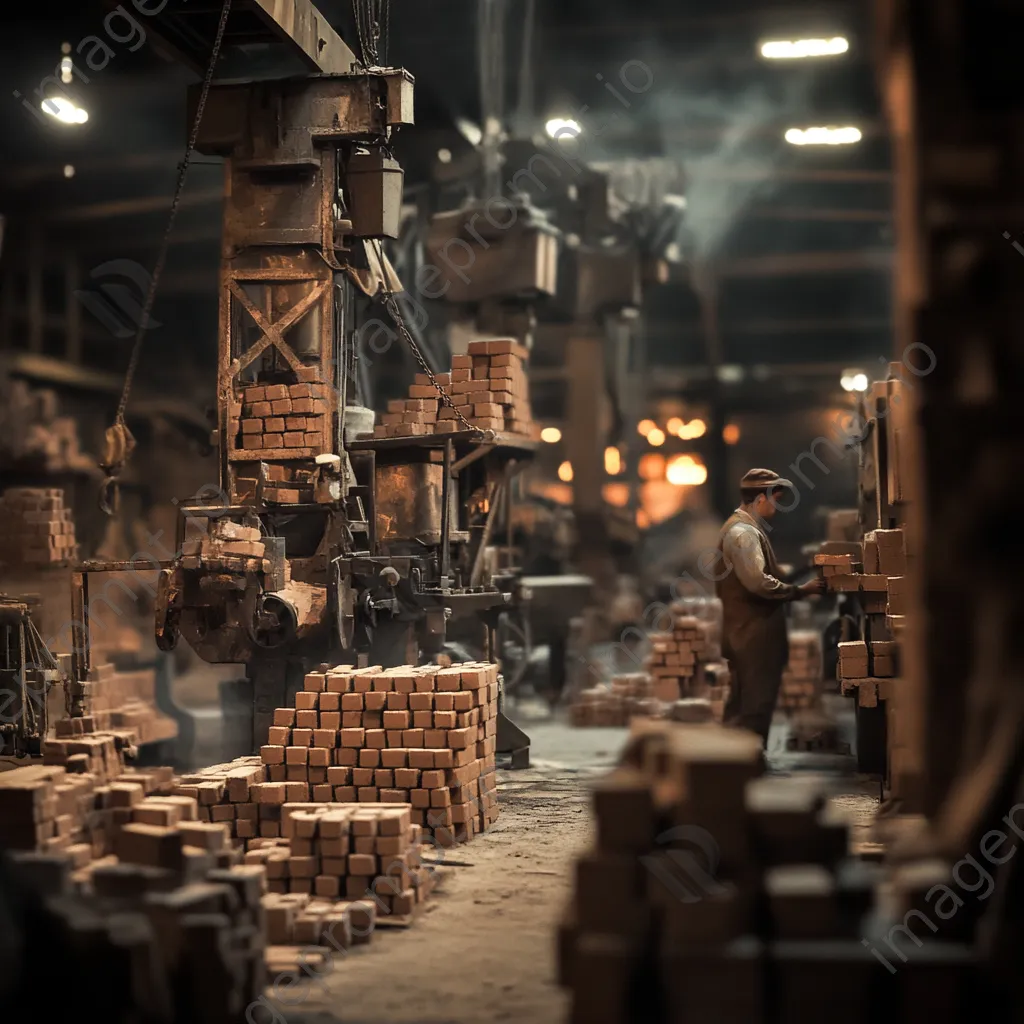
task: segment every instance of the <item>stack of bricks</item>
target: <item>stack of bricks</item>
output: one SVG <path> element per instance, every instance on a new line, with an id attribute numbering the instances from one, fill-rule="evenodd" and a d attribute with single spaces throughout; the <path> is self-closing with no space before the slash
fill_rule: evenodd
<path id="1" fill-rule="evenodd" d="M 77 870 L 86 868 L 91 862 L 112 855 L 119 829 L 137 820 L 133 812 L 148 798 L 165 800 L 170 798 L 173 774 L 171 768 L 154 768 L 143 771 L 128 770 L 124 766 L 112 737 L 86 737 L 96 742 L 82 744 L 90 752 L 79 751 L 68 755 L 65 765 L 31 765 L 0 774 L 0 815 L 5 823 L 4 842 L 10 849 L 68 856 Z"/>
<path id="2" fill-rule="evenodd" d="M 215 571 L 240 572 L 258 572 L 264 569 L 265 546 L 259 526 L 245 526 L 223 518 L 211 519 L 208 533 L 188 536 L 183 542 L 181 564 L 186 570 L 203 568 Z"/>
<path id="3" fill-rule="evenodd" d="M 246 862 L 265 866 L 270 894 L 306 895 L 323 901 L 370 902 L 393 924 L 400 918 L 410 918 L 418 904 L 425 902 L 432 888 L 433 873 L 422 863 L 420 848 L 423 828 L 412 823 L 410 805 L 323 803 L 291 803 L 283 805 L 281 821 L 282 843 L 276 846 L 274 840 L 265 841 L 245 854 Z M 285 943 L 273 936 L 270 941 Z"/>
<path id="4" fill-rule="evenodd" d="M 901 1020 L 928 1003 L 927 1020 L 955 1021 L 967 974 L 968 951 L 930 930 L 927 943 L 907 932 L 908 909 L 930 909 L 924 898 L 928 885 L 949 882 L 932 871 L 926 878 L 896 880 L 894 901 L 882 866 L 851 858 L 848 826 L 829 802 L 821 779 L 757 778 L 761 753 L 758 737 L 732 729 L 651 722 L 638 725 L 623 762 L 594 792 L 597 845 L 577 862 L 574 893 L 559 933 L 559 981 L 572 994 L 570 1020 L 579 1024 L 624 1024 L 628 1021 L 726 1021 L 743 1024 L 775 1020 L 799 1024 L 838 1017 L 849 1024 L 866 1024 L 888 1013 Z M 875 934 L 888 935 L 874 947 Z"/>
<path id="5" fill-rule="evenodd" d="M 900 666 L 900 645 L 898 641 L 887 640 L 873 641 L 856 640 L 839 643 L 839 659 L 837 671 L 842 694 L 856 697 L 859 705 L 863 707 L 876 707 L 879 701 L 888 701 L 893 693 L 893 687 L 897 686 Z"/>
<path id="6" fill-rule="evenodd" d="M 0 381 L 0 465 L 14 464 L 23 469 L 28 466 L 50 473 L 95 470 L 95 460 L 81 450 L 77 423 L 74 418 L 60 415 L 57 393 L 49 389 L 32 389 L 23 381 L 3 377 Z"/>
<path id="7" fill-rule="evenodd" d="M 684 605 L 677 603 L 671 606 L 672 627 L 670 631 L 651 634 L 651 651 L 646 661 L 646 668 L 654 680 L 654 697 L 665 702 L 673 702 L 682 698 L 706 696 L 707 678 L 702 668 L 705 663 L 716 664 L 721 661 L 721 651 L 714 622 L 703 620 L 689 613 Z"/>
<path id="8" fill-rule="evenodd" d="M 272 888 L 263 898 L 268 943 L 278 947 L 291 946 L 324 946 L 338 950 L 371 942 L 378 920 L 376 904 L 368 900 L 351 901 L 319 898 L 305 893 L 295 892 L 281 893 Z M 272 866 L 285 863 L 279 858 L 264 862 L 269 876 Z M 270 875 L 267 885 L 273 887 L 276 879 Z M 247 862 L 252 855 L 246 854 Z"/>
<path id="9" fill-rule="evenodd" d="M 295 383 L 249 386 L 242 389 L 236 444 L 239 449 L 263 454 L 269 459 L 310 458 L 324 451 L 326 431 L 331 425 L 332 412 L 328 386 L 320 383 Z"/>
<path id="10" fill-rule="evenodd" d="M 491 825 L 497 818 L 495 759 L 497 724 L 498 670 L 494 664 L 464 663 L 440 669 L 436 666 L 357 669 L 344 665 L 306 676 L 305 689 L 296 694 L 296 708 L 277 708 L 267 744 L 261 750 L 270 781 L 261 787 L 257 803 L 271 806 L 300 799 L 321 802 L 411 803 L 412 820 L 443 846 L 468 839 Z M 309 796 L 294 796 L 303 789 Z"/>
<path id="11" fill-rule="evenodd" d="M 391 401 L 381 423 L 374 428 L 374 437 L 395 437 L 454 432 L 466 429 L 461 416 L 476 429 L 496 431 L 534 439 L 539 438 L 539 428 L 532 420 L 527 379 L 524 364 L 528 354 L 525 348 L 512 340 L 471 341 L 466 355 L 453 355 L 451 372 L 434 375 L 434 381 L 451 400 L 451 407 L 439 397 L 437 388 L 428 375 L 418 373 L 407 398 Z"/>
<path id="12" fill-rule="evenodd" d="M 117 735 L 123 746 L 135 746 L 174 738 L 178 732 L 177 722 L 157 709 L 155 692 L 156 682 L 154 670 L 119 672 L 110 661 L 90 667 L 86 681 L 69 683 L 80 704 L 84 716 L 60 720 L 56 724 L 57 742 L 93 732 L 109 732 Z M 53 746 L 53 756 L 57 755 L 58 746 Z"/>
<path id="13" fill-rule="evenodd" d="M 789 661 L 783 673 L 779 702 L 779 706 L 788 711 L 816 709 L 820 704 L 823 676 L 823 655 L 821 635 L 815 630 L 792 630 L 789 634 Z"/>
<path id="14" fill-rule="evenodd" d="M 85 999 L 104 1019 L 128 1022 L 143 1019 L 183 1024 L 195 1021 L 229 1024 L 240 1020 L 265 989 L 263 895 L 266 880 L 262 869 L 239 865 L 240 855 L 230 850 L 226 829 L 189 820 L 195 802 L 167 797 L 145 797 L 141 784 L 126 782 L 105 787 L 117 796 L 116 814 L 123 822 L 113 836 L 114 853 L 80 867 L 74 847 L 59 854 L 22 853 L 15 856 L 15 869 L 43 895 L 50 925 L 46 933 L 70 939 L 73 963 L 63 965 L 64 979 L 78 999 Z M 39 991 L 35 1011 L 47 1019 L 49 1000 L 61 998 Z"/>
<path id="15" fill-rule="evenodd" d="M 571 725 L 578 727 L 617 727 L 628 726 L 634 717 L 656 717 L 664 713 L 664 705 L 655 695 L 655 681 L 647 673 L 631 673 L 615 676 L 607 687 L 601 686 L 589 688 L 579 692 L 569 708 Z"/>
<path id="16" fill-rule="evenodd" d="M 5 491 L 0 499 L 0 561 L 10 566 L 20 565 L 39 566 L 66 564 L 77 557 L 75 530 L 70 509 L 65 508 L 63 491 L 56 489 L 26 488 L 12 488 Z"/>

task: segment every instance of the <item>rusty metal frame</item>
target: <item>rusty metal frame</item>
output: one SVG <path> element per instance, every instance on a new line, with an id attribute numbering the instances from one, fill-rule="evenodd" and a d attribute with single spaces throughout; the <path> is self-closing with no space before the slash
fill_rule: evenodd
<path id="1" fill-rule="evenodd" d="M 218 366 L 218 392 L 222 399 L 222 487 L 235 502 L 237 492 L 232 464 L 242 462 L 311 458 L 317 453 L 309 448 L 252 451 L 237 447 L 235 423 L 240 414 L 241 389 L 238 376 L 271 346 L 280 353 L 299 380 L 324 386 L 329 396 L 333 390 L 333 382 L 328 378 L 333 362 L 333 271 L 328 267 L 313 269 L 312 260 L 320 257 L 301 249 L 295 254 L 293 267 L 238 267 L 226 262 L 221 271 L 220 340 Z M 276 283 L 312 282 L 312 289 L 274 323 L 245 294 L 243 285 L 252 284 L 268 287 Z M 284 333 L 317 308 L 320 312 L 319 361 L 308 364 L 298 357 L 284 337 Z M 232 299 L 236 300 L 263 335 L 236 358 L 232 358 L 234 336 L 233 332 Z M 323 417 L 320 451 L 334 451 L 333 413 Z M 310 259 L 311 266 L 302 266 L 303 259 Z"/>

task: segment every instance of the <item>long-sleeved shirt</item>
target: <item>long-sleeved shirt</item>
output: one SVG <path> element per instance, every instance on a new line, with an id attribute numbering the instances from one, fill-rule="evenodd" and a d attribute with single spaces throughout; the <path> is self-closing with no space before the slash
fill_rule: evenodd
<path id="1" fill-rule="evenodd" d="M 727 570 L 734 573 L 745 589 L 755 596 L 774 601 L 792 601 L 797 594 L 797 588 L 778 579 L 769 572 L 762 545 L 762 535 L 753 518 L 740 510 L 741 520 L 734 523 L 723 540 L 722 552 Z"/>

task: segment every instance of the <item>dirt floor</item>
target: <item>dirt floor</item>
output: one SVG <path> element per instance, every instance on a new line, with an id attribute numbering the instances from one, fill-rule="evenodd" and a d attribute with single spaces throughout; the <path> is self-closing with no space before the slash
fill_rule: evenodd
<path id="1" fill-rule="evenodd" d="M 554 1024 L 567 1019 L 567 999 L 555 984 L 555 926 L 570 896 L 573 860 L 591 841 L 588 784 L 614 763 L 627 733 L 620 729 L 573 729 L 559 723 L 520 722 L 533 738 L 531 769 L 499 772 L 501 817 L 494 830 L 447 855 L 451 874 L 410 930 L 380 929 L 371 944 L 335 958 L 333 966 L 317 979 L 292 987 L 288 978 L 270 992 L 279 1015 L 255 1014 L 252 1024 L 343 1020 L 350 1024 L 487 1024 L 491 1022 Z M 848 774 L 849 759 L 783 754 L 785 726 L 780 724 L 773 734 L 774 765 L 785 772 L 820 771 L 841 780 L 837 801 L 855 824 L 854 842 L 863 840 L 878 803 L 869 786 Z"/>

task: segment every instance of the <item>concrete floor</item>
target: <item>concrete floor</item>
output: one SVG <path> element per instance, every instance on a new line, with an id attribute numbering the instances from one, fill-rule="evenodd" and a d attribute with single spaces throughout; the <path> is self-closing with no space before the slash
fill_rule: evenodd
<path id="1" fill-rule="evenodd" d="M 447 855 L 450 875 L 410 930 L 380 929 L 370 945 L 336 958 L 332 967 L 321 976 L 291 988 L 286 978 L 276 992 L 277 1024 L 344 1019 L 349 1024 L 487 1024 L 500 1021 L 527 1024 L 552 1024 L 566 1020 L 567 999 L 555 984 L 555 927 L 571 893 L 573 860 L 592 840 L 588 783 L 615 763 L 627 732 L 622 729 L 574 729 L 558 722 L 527 722 L 523 714 L 517 719 L 532 738 L 532 768 L 523 771 L 499 773 L 501 816 L 495 829 Z M 870 785 L 849 775 L 849 760 L 819 755 L 781 753 L 772 757 L 773 766 L 788 773 L 815 770 L 834 776 L 841 792 L 836 800 L 855 824 L 855 840 L 863 839 L 878 804 Z M 773 732 L 771 748 L 784 747 L 786 726 L 781 720 Z M 269 1013 L 254 1015 L 253 1024 L 271 1020 Z"/>

